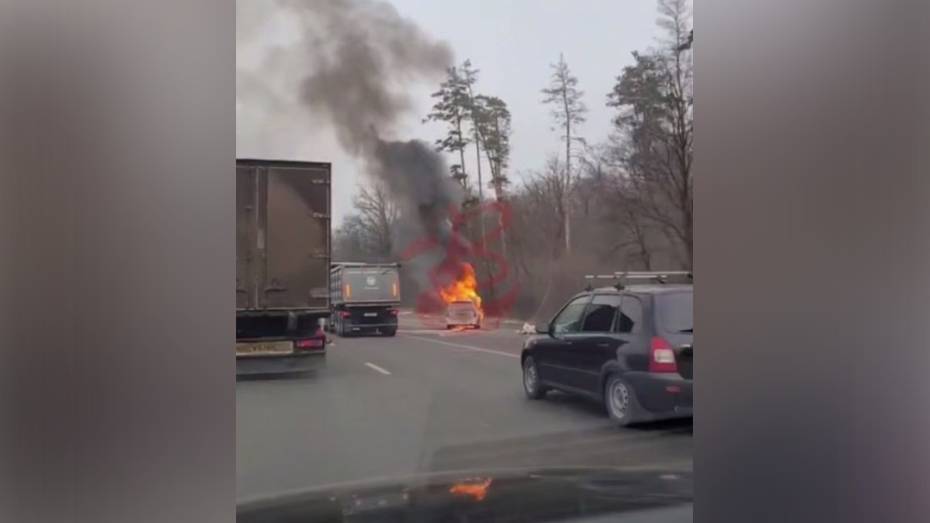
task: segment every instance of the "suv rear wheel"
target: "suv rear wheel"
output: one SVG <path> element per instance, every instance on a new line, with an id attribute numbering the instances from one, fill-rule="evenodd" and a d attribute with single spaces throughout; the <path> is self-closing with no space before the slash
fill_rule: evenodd
<path id="1" fill-rule="evenodd" d="M 626 426 L 636 421 L 635 416 L 638 405 L 633 388 L 622 378 L 613 374 L 608 379 L 605 385 L 604 392 L 604 401 L 607 412 L 612 421 L 620 426 Z"/>

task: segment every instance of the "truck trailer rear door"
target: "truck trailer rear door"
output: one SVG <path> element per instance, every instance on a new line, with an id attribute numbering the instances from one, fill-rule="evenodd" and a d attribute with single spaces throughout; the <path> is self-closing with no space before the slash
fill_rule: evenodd
<path id="1" fill-rule="evenodd" d="M 308 168 L 272 167 L 267 170 L 267 216 L 265 231 L 265 261 L 266 279 L 262 297 L 264 306 L 268 308 L 291 308 L 295 307 L 324 308 L 328 307 L 329 247 L 329 199 L 330 182 L 328 168 Z"/>
<path id="2" fill-rule="evenodd" d="M 330 164 L 249 160 L 239 160 L 237 164 L 237 310 L 306 309 L 326 310 L 328 306 L 328 285 L 330 254 L 329 222 L 330 218 Z"/>

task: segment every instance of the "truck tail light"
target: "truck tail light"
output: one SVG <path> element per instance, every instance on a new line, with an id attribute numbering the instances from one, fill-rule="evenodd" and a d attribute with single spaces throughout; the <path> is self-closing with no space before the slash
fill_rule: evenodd
<path id="1" fill-rule="evenodd" d="M 399 291 L 397 282 L 393 282 L 395 283 L 392 283 L 392 294 L 394 298 L 398 297 Z"/>
<path id="2" fill-rule="evenodd" d="M 344 287 L 344 294 L 345 298 L 351 298 L 351 285 L 349 284 L 345 284 Z"/>
<path id="3" fill-rule="evenodd" d="M 301 339 L 295 341 L 295 347 L 300 350 L 317 349 L 324 347 L 325 343 L 325 338 L 312 338 L 310 339 Z"/>
<path id="4" fill-rule="evenodd" d="M 322 327 L 318 327 L 312 338 L 302 339 L 295 340 L 294 345 L 296 350 L 304 350 L 321 349 L 325 347 L 326 341 L 326 336 Z"/>
<path id="5" fill-rule="evenodd" d="M 674 373 L 678 372 L 674 351 L 670 343 L 662 337 L 652 337 L 650 344 L 649 372 L 658 373 Z"/>

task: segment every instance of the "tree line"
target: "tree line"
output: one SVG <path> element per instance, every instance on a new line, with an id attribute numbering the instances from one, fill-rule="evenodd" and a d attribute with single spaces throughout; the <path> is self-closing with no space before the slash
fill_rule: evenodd
<path id="1" fill-rule="evenodd" d="M 564 298 L 584 285 L 583 274 L 620 270 L 692 269 L 693 259 L 693 34 L 691 9 L 687 0 L 658 0 L 657 24 L 662 36 L 653 48 L 632 52 L 633 63 L 623 67 L 602 106 L 613 114 L 610 135 L 594 140 L 583 136 L 583 125 L 589 112 L 580 83 L 562 54 L 551 66 L 550 83 L 540 88 L 540 103 L 551 110 L 554 131 L 558 132 L 563 148 L 546 158 L 541 168 L 521 171 L 521 176 L 513 178 L 510 160 L 511 114 L 504 99 L 480 92 L 479 71 L 469 59 L 446 71 L 446 77 L 433 95 L 433 107 L 424 120 L 445 123 L 445 132 L 433 145 L 453 158 L 449 174 L 466 192 L 465 209 L 493 199 L 511 207 L 512 222 L 495 244 L 521 288 L 514 315 L 545 319 Z M 334 256 L 341 259 L 382 261 L 396 257 L 403 249 L 392 234 L 404 219 L 382 186 L 360 186 L 354 199 L 355 210 L 334 233 Z M 494 224 L 480 220 L 464 233 L 476 238 Z M 477 263 L 479 272 L 494 272 L 492 265 Z M 483 163 L 491 172 L 482 172 Z"/>

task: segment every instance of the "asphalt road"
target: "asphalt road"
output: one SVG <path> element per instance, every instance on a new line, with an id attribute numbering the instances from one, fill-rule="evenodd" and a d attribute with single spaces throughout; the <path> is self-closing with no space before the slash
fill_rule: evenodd
<path id="1" fill-rule="evenodd" d="M 659 466 L 689 470 L 692 466 L 692 424 L 687 420 L 623 429 L 612 426 L 599 405 L 558 393 L 550 393 L 544 401 L 529 401 L 523 395 L 518 357 L 524 337 L 516 332 L 518 325 L 502 324 L 498 329 L 452 332 L 430 328 L 414 315 L 404 315 L 396 338 L 363 337 L 336 338 L 326 357 L 326 367 L 303 376 L 237 380 L 237 496 L 242 499 L 350 481 L 391 478 L 425 472 L 557 466 Z"/>

